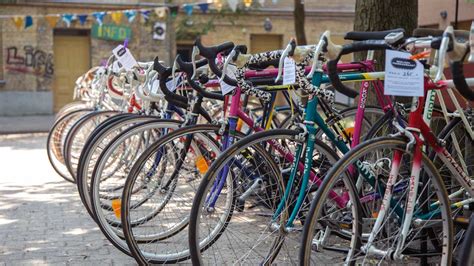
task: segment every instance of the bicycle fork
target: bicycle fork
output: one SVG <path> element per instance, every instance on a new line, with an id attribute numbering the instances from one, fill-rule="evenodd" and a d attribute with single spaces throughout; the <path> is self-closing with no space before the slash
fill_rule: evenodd
<path id="1" fill-rule="evenodd" d="M 403 152 L 399 150 L 395 151 L 392 163 L 392 167 L 390 172 L 382 202 L 382 204 L 373 228 L 366 244 L 362 246 L 362 251 L 368 255 L 375 255 L 383 257 L 387 257 L 392 260 L 401 260 L 405 257 L 402 253 L 404 244 L 407 238 L 414 213 L 418 191 L 419 180 L 421 169 L 423 141 L 419 138 L 418 133 L 414 133 L 404 129 L 403 133 L 411 140 L 407 145 L 407 151 L 412 147 L 413 153 L 412 167 L 411 171 L 406 211 L 403 216 L 403 221 L 401 225 L 401 232 L 399 236 L 395 250 L 393 248 L 386 250 L 377 249 L 373 244 L 377 234 L 381 231 L 381 227 L 388 213 L 388 209 L 392 200 L 393 193 L 392 190 L 394 185 L 396 184 Z"/>

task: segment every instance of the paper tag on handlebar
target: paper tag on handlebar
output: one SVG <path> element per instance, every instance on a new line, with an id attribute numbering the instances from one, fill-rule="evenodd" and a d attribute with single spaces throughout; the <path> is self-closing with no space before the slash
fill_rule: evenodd
<path id="1" fill-rule="evenodd" d="M 290 57 L 285 57 L 284 61 L 283 78 L 283 85 L 290 85 L 295 83 L 296 81 L 296 65 L 294 60 Z"/>
<path id="2" fill-rule="evenodd" d="M 127 70 L 132 70 L 133 67 L 138 65 L 137 61 L 135 59 L 129 50 L 122 45 L 118 45 L 117 47 L 112 50 L 114 51 L 112 51 L 114 55 L 123 67 Z"/>
<path id="3" fill-rule="evenodd" d="M 424 95 L 424 69 L 422 64 L 418 61 L 409 59 L 412 54 L 408 53 L 390 50 L 386 50 L 385 74 L 384 89 L 384 95 L 404 96 L 408 96 L 412 97 Z"/>
<path id="4" fill-rule="evenodd" d="M 161 91 L 159 89 L 160 83 L 159 85 L 159 80 L 154 80 L 152 84 L 151 91 L 154 94 L 161 94 Z"/>
<path id="5" fill-rule="evenodd" d="M 235 87 L 228 84 L 223 81 L 221 82 L 220 83 L 221 91 L 222 95 L 226 95 L 233 91 L 234 91 Z M 227 67 L 226 72 L 226 76 L 227 76 L 232 79 L 235 79 L 236 77 L 237 66 L 229 64 Z"/>
<path id="6" fill-rule="evenodd" d="M 173 92 L 177 89 L 175 88 L 177 87 L 173 86 L 173 80 L 169 80 L 171 81 L 166 82 L 166 87 L 167 87 L 169 91 Z M 178 81 L 175 82 L 178 83 Z"/>

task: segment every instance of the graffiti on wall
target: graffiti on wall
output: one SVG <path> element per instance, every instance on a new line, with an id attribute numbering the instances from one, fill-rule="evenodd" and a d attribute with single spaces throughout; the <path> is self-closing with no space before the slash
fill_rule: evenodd
<path id="1" fill-rule="evenodd" d="M 30 45 L 23 46 L 23 51 L 19 51 L 18 47 L 8 47 L 6 50 L 6 64 L 5 68 L 9 71 L 13 72 L 29 74 L 50 78 L 54 73 L 54 68 L 53 53 L 47 53 Z"/>

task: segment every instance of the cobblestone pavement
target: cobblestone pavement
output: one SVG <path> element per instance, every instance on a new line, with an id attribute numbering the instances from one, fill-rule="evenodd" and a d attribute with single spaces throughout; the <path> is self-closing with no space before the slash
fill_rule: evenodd
<path id="1" fill-rule="evenodd" d="M 7 265 L 131 265 L 135 264 L 133 259 L 123 254 L 109 243 L 89 216 L 83 207 L 76 189 L 73 184 L 67 182 L 54 172 L 48 161 L 45 149 L 47 134 L 25 134 L 21 135 L 0 135 L 0 266 Z"/>

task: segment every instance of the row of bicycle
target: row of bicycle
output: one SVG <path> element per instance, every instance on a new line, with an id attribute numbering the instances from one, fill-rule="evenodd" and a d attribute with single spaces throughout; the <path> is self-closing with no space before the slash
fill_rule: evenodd
<path id="1" fill-rule="evenodd" d="M 327 30 L 316 45 L 297 46 L 293 39 L 285 49 L 249 55 L 246 47 L 229 42 L 209 48 L 196 39 L 190 63 L 178 56 L 170 68 L 156 58 L 153 62 L 139 62 L 130 68 L 117 55 L 110 58 L 106 66 L 93 68 L 77 80 L 75 90 L 77 101 L 66 106 L 59 112 L 48 138 L 48 156 L 55 170 L 68 181 L 75 183 L 84 206 L 106 237 L 121 251 L 135 258 L 139 264 L 175 263 L 190 260 L 194 264 L 300 264 L 304 265 L 351 264 L 448 264 L 467 261 L 460 254 L 474 200 L 471 182 L 474 171 L 474 114 L 467 100 L 474 101 L 474 78 L 464 78 L 463 63 L 471 50 L 470 61 L 474 58 L 468 32 L 455 31 L 450 26 L 446 30 L 418 29 L 408 38 L 402 28 L 383 32 L 348 32 L 344 38 L 353 42 L 341 46 L 333 43 Z M 375 50 L 385 50 L 387 54 L 386 72 L 375 71 L 373 56 Z M 412 90 L 422 93 L 407 104 L 398 103 L 388 92 L 399 90 L 409 96 Z M 352 98 L 359 95 L 356 106 L 346 107 L 334 102 L 334 90 Z M 366 60 L 348 63 L 340 63 L 341 56 L 368 50 Z M 443 73 L 445 58 L 449 58 L 453 80 L 445 80 Z M 368 105 L 368 98 L 375 99 L 378 105 Z M 347 82 L 355 82 L 356 91 Z M 453 87 L 465 98 L 459 97 Z"/>

